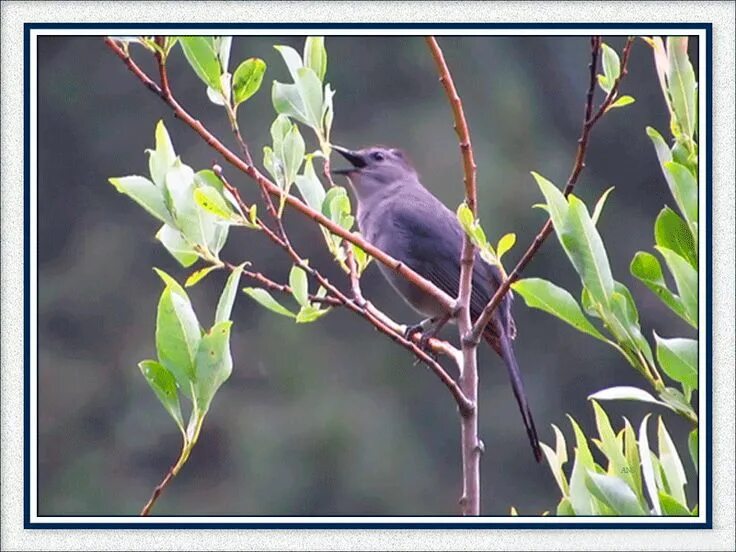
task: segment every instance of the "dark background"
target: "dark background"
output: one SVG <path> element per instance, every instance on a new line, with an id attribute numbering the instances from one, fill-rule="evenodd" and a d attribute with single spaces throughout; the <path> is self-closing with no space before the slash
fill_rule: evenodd
<path id="1" fill-rule="evenodd" d="M 152 147 L 155 122 L 163 117 L 182 160 L 197 170 L 222 161 L 145 88 L 96 37 L 44 37 L 39 40 L 39 251 L 39 514 L 135 514 L 179 453 L 180 434 L 139 373 L 137 361 L 155 357 L 154 322 L 161 283 L 150 267 L 158 265 L 182 281 L 188 276 L 153 237 L 159 224 L 106 182 L 109 176 L 149 173 L 144 148 Z M 406 352 L 351 313 L 339 309 L 315 324 L 299 325 L 262 309 L 241 293 L 234 310 L 233 375 L 217 395 L 192 458 L 155 507 L 158 514 L 322 515 L 456 514 L 460 487 L 459 421 L 453 401 L 438 380 Z M 481 221 L 493 242 L 505 232 L 517 232 L 518 244 L 505 260 L 512 267 L 544 221 L 544 213 L 530 206 L 543 200 L 528 171 L 536 170 L 562 187 L 570 171 L 580 127 L 588 75 L 588 37 L 440 37 L 470 124 L 477 163 Z M 336 90 L 333 141 L 352 147 L 381 143 L 406 149 L 425 184 L 453 210 L 462 199 L 461 166 L 451 113 L 422 37 L 354 37 L 327 37 L 328 79 Z M 668 137 L 668 120 L 649 47 L 637 40 L 622 92 L 635 96 L 636 104 L 609 113 L 593 132 L 587 163 L 576 192 L 590 207 L 607 187 L 616 185 L 599 224 L 616 278 L 629 286 L 638 303 L 644 335 L 683 336 L 693 334 L 627 271 L 635 251 L 653 249 L 652 222 L 664 203 L 672 203 L 644 127 L 650 124 Z M 587 395 L 613 385 L 647 386 L 616 351 L 518 300 L 514 305 L 519 334 L 515 346 L 542 441 L 553 443 L 552 422 L 571 435 L 565 415 L 570 412 L 592 436 L 595 426 Z M 535 464 L 501 362 L 485 349 L 481 353 L 480 432 L 487 448 L 482 463 L 484 513 L 506 515 L 513 504 L 523 515 L 553 510 L 560 494 L 546 464 Z M 302 37 L 235 37 L 230 69 L 249 56 L 261 57 L 269 64 L 262 90 L 239 109 L 243 131 L 258 161 L 274 114 L 269 91 L 272 80 L 289 81 L 288 72 L 272 44 L 289 44 L 301 51 Z M 234 148 L 224 111 L 206 100 L 204 88 L 175 47 L 168 65 L 174 92 L 187 109 Z M 221 257 L 236 263 L 246 260 L 278 281 L 286 281 L 290 264 L 261 234 L 233 230 Z M 548 278 L 579 295 L 579 282 L 554 237 L 548 240 L 525 274 Z M 329 264 L 318 229 L 288 210 L 284 221 L 302 255 L 323 266 L 339 286 L 347 283 Z M 397 320 L 411 323 L 417 316 L 398 300 L 372 265 L 362 279 L 365 295 Z M 226 275 L 217 272 L 189 291 L 201 321 L 210 321 Z M 607 403 L 607 409 L 616 428 L 625 414 L 637 428 L 647 408 L 633 403 Z M 682 455 L 689 478 L 694 477 L 685 446 L 687 423 L 661 410 Z M 259 198 L 253 183 L 226 166 L 224 171 L 250 201 Z M 152 75 L 153 66 L 142 46 L 131 46 L 132 53 Z M 620 52 L 623 37 L 604 39 Z M 307 129 L 302 130 L 310 148 L 317 148 Z"/>

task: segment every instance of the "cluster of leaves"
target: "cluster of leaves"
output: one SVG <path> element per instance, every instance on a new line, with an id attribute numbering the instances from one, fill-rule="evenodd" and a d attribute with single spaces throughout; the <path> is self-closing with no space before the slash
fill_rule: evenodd
<path id="1" fill-rule="evenodd" d="M 573 194 L 565 197 L 558 187 L 538 173 L 532 174 L 546 201 L 536 206 L 548 211 L 556 236 L 581 281 L 580 303 L 569 291 L 543 278 L 528 278 L 515 282 L 511 287 L 524 298 L 527 306 L 545 311 L 581 331 L 614 347 L 651 385 L 659 398 L 642 389 L 627 386 L 611 387 L 590 396 L 597 400 L 634 400 L 666 407 L 697 425 L 698 416 L 690 401 L 698 384 L 698 341 L 682 337 L 664 338 L 653 332 L 655 352 L 642 333 L 637 306 L 629 289 L 614 278 L 605 246 L 596 226 L 612 188 L 607 189 L 590 213 L 582 200 Z M 640 430 L 638 443 L 628 420 L 624 429 L 615 434 L 602 407 L 594 402 L 600 440 L 593 440 L 608 460 L 607 471 L 595 464 L 583 433 L 572 420 L 578 448 L 569 485 L 561 468 L 567 459 L 563 435 L 556 427 L 557 445 L 554 451 L 544 444 L 545 453 L 563 495 L 557 513 L 561 515 L 638 515 L 659 514 L 690 515 L 683 488 L 686 483 L 684 470 L 662 420 L 659 424 L 659 458 L 649 452 L 645 419 Z M 668 289 L 657 258 L 648 253 L 638 252 L 631 265 L 630 272 L 655 292 L 671 309 L 697 329 L 697 150 L 693 127 L 696 85 L 686 51 L 687 39 L 671 38 L 665 53 L 661 39 L 651 39 L 663 88 L 674 120 L 670 128 L 678 132 L 671 150 L 656 131 L 647 128 L 673 196 L 683 218 L 666 206 L 655 221 L 656 248 L 671 271 L 678 293 Z M 488 243 L 483 230 L 466 205 L 459 206 L 457 218 L 486 261 L 500 266 L 500 257 L 507 249 L 503 237 L 495 251 Z M 598 76 L 598 83 L 608 95 L 620 74 L 619 54 L 603 43 L 603 74 Z M 697 468 L 697 427 L 690 432 L 689 447 Z M 612 100 L 608 109 L 634 103 L 629 95 Z M 640 469 L 643 473 L 650 503 L 644 497 Z M 664 382 L 659 369 L 681 388 Z"/>
<path id="2" fill-rule="evenodd" d="M 181 469 L 197 440 L 204 420 L 216 392 L 231 374 L 233 365 L 230 349 L 231 314 L 242 269 L 242 264 L 230 274 L 217 306 L 213 325 L 207 331 L 202 328 L 184 288 L 165 272 L 155 269 L 164 282 L 165 287 L 158 304 L 156 324 L 156 347 L 158 360 L 145 360 L 139 363 L 140 370 L 161 403 L 174 420 L 182 435 L 183 443 L 181 455 L 173 470 L 174 476 Z M 191 403 L 191 410 L 188 422 L 185 426 L 180 396 L 186 397 Z"/>
<path id="3" fill-rule="evenodd" d="M 234 225 L 255 228 L 256 212 L 253 207 L 247 214 L 241 210 L 236 200 L 213 171 L 208 169 L 195 172 L 177 156 L 164 123 L 160 120 L 155 129 L 155 150 L 148 149 L 150 179 L 138 175 L 109 178 L 110 182 L 118 191 L 127 195 L 163 224 L 156 234 L 157 238 L 178 262 L 184 267 L 190 267 L 200 258 L 210 265 L 191 275 L 188 285 L 193 285 L 211 270 L 223 266 L 218 256 L 225 244 L 230 226 Z"/>
<path id="4" fill-rule="evenodd" d="M 647 425 L 650 414 L 645 415 L 639 427 L 638 437 L 629 421 L 624 417 L 624 427 L 615 432 L 603 408 L 593 399 L 598 437 L 590 440 L 605 458 L 605 467 L 596 462 L 587 437 L 573 418 L 569 417 L 575 437 L 574 460 L 569 480 L 563 469 L 568 460 L 567 444 L 561 430 L 553 424 L 556 440 L 554 449 L 542 442 L 542 448 L 562 495 L 556 511 L 558 516 L 604 515 L 629 516 L 658 515 L 681 516 L 697 515 L 697 505 L 689 509 L 685 494 L 686 479 L 682 461 L 661 417 L 658 419 L 657 434 L 658 455 L 650 448 Z M 697 439 L 689 442 L 691 457 L 697 468 Z"/>

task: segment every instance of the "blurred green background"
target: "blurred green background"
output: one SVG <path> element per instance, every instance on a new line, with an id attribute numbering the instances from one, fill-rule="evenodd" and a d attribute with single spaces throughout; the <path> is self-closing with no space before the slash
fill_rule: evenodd
<path id="1" fill-rule="evenodd" d="M 148 173 L 145 148 L 152 147 L 155 122 L 164 119 L 181 158 L 197 170 L 219 162 L 247 201 L 260 199 L 253 183 L 228 167 L 126 69 L 97 37 L 41 37 L 38 50 L 39 192 L 39 471 L 38 502 L 40 515 L 136 514 L 179 453 L 180 435 L 140 374 L 136 362 L 155 357 L 154 330 L 156 304 L 163 285 L 150 267 L 159 266 L 183 281 L 187 275 L 153 237 L 159 224 L 106 182 L 109 176 Z M 461 487 L 458 415 L 448 392 L 425 367 L 353 314 L 339 309 L 317 323 L 301 326 L 264 310 L 241 293 L 233 313 L 233 375 L 217 395 L 192 458 L 156 506 L 156 514 L 319 515 L 455 515 Z M 439 37 L 470 123 L 478 170 L 480 217 L 491 241 L 513 230 L 519 241 L 505 261 L 511 267 L 545 221 L 544 212 L 530 207 L 542 199 L 528 171 L 536 170 L 561 187 L 569 174 L 579 133 L 588 75 L 589 37 Z M 381 143 L 406 149 L 428 187 L 453 210 L 462 199 L 461 166 L 451 113 L 422 37 L 327 37 L 328 79 L 336 90 L 333 141 L 352 147 Z M 636 97 L 636 104 L 609 113 L 593 132 L 587 163 L 576 192 L 591 206 L 608 186 L 615 186 L 599 224 L 617 278 L 630 287 L 640 308 L 644 335 L 695 336 L 627 271 L 636 250 L 651 250 L 653 218 L 670 198 L 644 127 L 650 124 L 669 137 L 667 115 L 648 46 L 636 41 L 623 91 Z M 569 434 L 568 412 L 593 436 L 595 426 L 587 395 L 611 385 L 645 385 L 613 349 L 516 300 L 517 353 L 542 441 L 553 443 L 552 422 Z M 483 512 L 506 515 L 513 504 L 521 514 L 538 514 L 557 505 L 559 493 L 547 465 L 535 463 L 501 362 L 486 349 L 481 351 L 480 432 L 487 449 L 482 462 Z M 243 132 L 259 162 L 273 116 L 269 83 L 290 78 L 273 44 L 289 44 L 301 51 L 303 37 L 239 37 L 232 42 L 231 69 L 248 56 L 262 57 L 269 65 L 262 90 L 239 110 Z M 233 148 L 225 113 L 206 99 L 205 91 L 176 46 L 168 63 L 172 88 L 183 105 Z M 287 281 L 289 265 L 285 255 L 258 233 L 234 230 L 221 256 L 235 264 L 246 260 L 278 281 Z M 348 283 L 328 261 L 319 229 L 288 210 L 284 221 L 299 251 L 344 288 Z M 557 241 L 551 237 L 525 273 L 547 278 L 579 294 L 579 284 Z M 400 322 L 417 320 L 371 266 L 362 279 L 366 296 Z M 211 320 L 226 275 L 216 272 L 190 291 L 201 321 Z M 616 427 L 624 414 L 637 426 L 647 409 L 635 403 L 610 403 L 606 406 Z M 662 413 L 683 455 L 687 424 L 670 413 Z M 130 51 L 153 76 L 151 56 L 138 45 Z M 620 51 L 623 37 L 607 37 L 605 41 Z M 697 63 L 695 40 L 691 40 L 691 58 Z"/>

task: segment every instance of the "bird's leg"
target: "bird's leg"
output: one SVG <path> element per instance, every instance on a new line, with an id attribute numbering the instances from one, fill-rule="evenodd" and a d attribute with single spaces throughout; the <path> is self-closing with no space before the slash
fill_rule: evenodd
<path id="1" fill-rule="evenodd" d="M 414 333 L 418 331 L 422 334 L 418 345 L 421 349 L 426 350 L 429 348 L 429 341 L 434 338 L 450 319 L 450 314 L 447 315 L 439 316 L 426 319 L 415 325 L 407 327 L 405 332 L 405 336 L 408 340 Z"/>

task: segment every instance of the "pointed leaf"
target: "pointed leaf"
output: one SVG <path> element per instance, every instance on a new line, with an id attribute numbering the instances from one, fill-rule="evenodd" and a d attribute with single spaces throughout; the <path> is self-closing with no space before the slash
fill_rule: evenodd
<path id="1" fill-rule="evenodd" d="M 640 500 L 640 504 L 646 507 L 646 503 L 644 499 L 641 474 L 641 464 L 636 436 L 632 427 L 628 420 L 624 417 L 625 427 L 623 431 L 624 452 L 630 478 L 630 482 L 635 493 Z"/>
<path id="2" fill-rule="evenodd" d="M 636 99 L 629 95 L 623 95 L 613 102 L 609 106 L 606 111 L 611 109 L 623 107 L 634 103 Z"/>
<path id="3" fill-rule="evenodd" d="M 162 192 L 153 182 L 141 176 L 126 176 L 117 178 L 109 178 L 109 182 L 121 193 L 127 195 L 157 219 L 165 223 L 173 223 L 172 218 L 166 206 Z"/>
<path id="4" fill-rule="evenodd" d="M 139 363 L 139 367 L 143 375 L 159 400 L 166 410 L 173 418 L 184 435 L 185 432 L 183 419 L 177 389 L 176 381 L 173 375 L 169 371 L 156 361 L 150 360 L 145 360 Z"/>
<path id="5" fill-rule="evenodd" d="M 697 389 L 698 385 L 698 343 L 696 340 L 684 338 L 675 338 L 667 339 L 659 337 L 654 331 L 654 335 L 657 345 L 657 359 L 662 369 L 669 377 L 678 382 L 683 384 L 692 389 Z"/>
<path id="6" fill-rule="evenodd" d="M 273 298 L 269 292 L 264 289 L 258 288 L 244 288 L 243 291 L 250 296 L 260 304 L 275 313 L 292 318 L 295 318 L 295 314 L 284 307 Z"/>
<path id="7" fill-rule="evenodd" d="M 502 256 L 512 248 L 516 242 L 516 233 L 507 233 L 500 239 L 496 248 L 496 254 L 499 260 L 503 257 Z"/>
<path id="8" fill-rule="evenodd" d="M 639 388 L 627 386 L 617 386 L 602 390 L 588 396 L 588 400 L 633 400 L 642 402 L 646 402 L 662 406 L 669 407 L 666 403 L 659 401 L 649 393 Z"/>
<path id="9" fill-rule="evenodd" d="M 272 88 L 272 102 L 276 112 L 293 118 L 307 125 L 311 126 L 311 122 L 308 113 L 296 84 L 286 84 L 274 81 Z"/>
<path id="10" fill-rule="evenodd" d="M 526 278 L 512 284 L 512 289 L 523 297 L 528 307 L 540 309 L 559 318 L 577 329 L 605 342 L 609 342 L 588 320 L 584 315 L 575 299 L 564 289 L 548 281 L 537 278 Z"/>
<path id="11" fill-rule="evenodd" d="M 221 85 L 220 81 L 221 69 L 220 64 L 214 46 L 212 37 L 194 36 L 182 36 L 179 41 L 185 56 L 190 65 L 197 75 L 205 84 L 214 89 L 219 90 Z"/>
<path id="12" fill-rule="evenodd" d="M 686 504 L 686 499 L 684 491 L 684 487 L 686 483 L 686 476 L 676 448 L 663 422 L 661 416 L 658 420 L 658 438 L 659 460 L 667 481 L 667 486 L 669 493 L 674 499 L 682 504 Z"/>
<path id="13" fill-rule="evenodd" d="M 229 341 L 232 321 L 224 321 L 213 326 L 211 330 L 202 337 L 196 355 L 196 377 L 194 387 L 194 397 L 197 411 L 202 414 L 206 413 L 217 390 L 229 377 L 232 371 L 232 359 L 230 351 Z"/>
<path id="14" fill-rule="evenodd" d="M 200 339 L 200 326 L 187 296 L 179 291 L 181 288 L 177 283 L 178 289 L 168 285 L 161 296 L 158 306 L 156 328 L 156 345 L 159 362 L 173 374 L 181 390 L 185 395 L 189 395 L 189 382 L 194 379 L 194 360 Z"/>
<path id="15" fill-rule="evenodd" d="M 680 299 L 684 308 L 686 318 L 697 325 L 698 317 L 698 272 L 684 259 L 668 248 L 657 246 L 656 248 L 664 258 L 667 265 L 674 278 Z"/>
<path id="16" fill-rule="evenodd" d="M 289 285 L 292 291 L 294 297 L 300 305 L 304 307 L 309 306 L 308 291 L 308 281 L 306 272 L 301 268 L 299 266 L 293 265 L 290 271 L 289 280 Z"/>
<path id="17" fill-rule="evenodd" d="M 692 138 L 697 124 L 697 103 L 695 74 L 687 53 L 688 37 L 667 37 L 667 44 L 668 68 L 667 75 L 668 87 L 672 102 L 672 106 L 680 128 L 687 137 Z"/>
<path id="18" fill-rule="evenodd" d="M 603 193 L 595 205 L 593 213 L 591 217 L 594 225 L 596 225 L 599 219 L 604 205 L 610 193 L 614 190 L 614 186 L 611 186 Z"/>
<path id="19" fill-rule="evenodd" d="M 196 271 L 189 276 L 185 282 L 184 287 L 192 287 L 207 276 L 210 272 L 221 267 L 215 265 L 210 265 Z"/>
<path id="20" fill-rule="evenodd" d="M 679 502 L 670 495 L 665 492 L 660 490 L 659 493 L 659 498 L 664 515 L 671 516 L 692 516 L 693 514 L 689 511 L 687 507 Z"/>
<path id="21" fill-rule="evenodd" d="M 221 323 L 230 319 L 237 292 L 237 288 L 246 262 L 233 269 L 228 278 L 225 286 L 218 301 L 215 317 L 215 324 Z"/>
<path id="22" fill-rule="evenodd" d="M 699 443 L 698 434 L 698 428 L 692 430 L 689 434 L 688 439 L 688 447 L 693 464 L 697 472 L 698 466 L 699 461 L 698 456 L 698 441 Z"/>
<path id="23" fill-rule="evenodd" d="M 616 51 L 605 43 L 601 43 L 602 51 L 602 64 L 605 76 L 608 82 L 613 85 L 614 81 L 620 76 L 620 60 Z"/>
<path id="24" fill-rule="evenodd" d="M 164 186 L 166 173 L 176 160 L 176 155 L 170 137 L 162 119 L 156 124 L 155 135 L 155 150 L 146 150 L 149 155 L 149 170 L 151 178 L 156 185 L 161 188 Z"/>
<path id="25" fill-rule="evenodd" d="M 309 207 L 316 210 L 320 210 L 325 198 L 325 193 L 324 188 L 321 182 L 318 178 L 315 172 L 311 155 L 308 155 L 305 160 L 303 174 L 296 177 L 296 184 L 302 197 Z"/>
<path id="26" fill-rule="evenodd" d="M 294 182 L 303 160 L 305 151 L 305 143 L 299 131 L 297 125 L 292 125 L 291 129 L 284 139 L 283 146 L 283 156 L 282 160 L 285 168 L 286 178 L 286 183 L 287 187 Z"/>
<path id="27" fill-rule="evenodd" d="M 324 45 L 324 36 L 311 36 L 306 38 L 305 43 L 303 60 L 304 66 L 312 69 L 322 82 L 326 73 L 327 63 L 327 54 Z"/>
<path id="28" fill-rule="evenodd" d="M 193 249 L 191 245 L 182 235 L 179 231 L 164 223 L 155 236 L 164 246 L 167 250 L 182 266 L 186 268 L 192 265 L 198 260 L 199 256 L 197 252 Z"/>
<path id="29" fill-rule="evenodd" d="M 293 80 L 296 81 L 298 76 L 297 71 L 303 66 L 302 59 L 298 52 L 294 48 L 283 45 L 275 45 L 274 47 L 281 55 L 288 69 Z"/>
<path id="30" fill-rule="evenodd" d="M 637 252 L 630 266 L 630 270 L 631 274 L 641 281 L 653 292 L 657 295 L 664 304 L 694 327 L 697 328 L 697 321 L 689 318 L 684 305 L 680 298 L 670 291 L 664 279 L 663 273 L 658 259 L 649 253 L 645 252 Z"/>
<path id="31" fill-rule="evenodd" d="M 664 169 L 670 176 L 669 182 L 673 185 L 671 191 L 680 210 L 691 228 L 698 220 L 698 185 L 695 177 L 688 168 L 677 162 L 672 161 L 664 163 Z"/>
<path id="32" fill-rule="evenodd" d="M 636 495 L 625 481 L 615 476 L 599 474 L 588 470 L 587 475 L 586 484 L 588 489 L 597 499 L 601 501 L 614 511 L 617 515 L 632 516 L 647 515 L 640 505 Z"/>
<path id="33" fill-rule="evenodd" d="M 665 247 L 673 251 L 685 259 L 696 269 L 698 268 L 697 257 L 697 253 L 692 234 L 687 224 L 680 216 L 666 205 L 660 212 L 655 222 L 655 241 L 658 246 Z"/>
<path id="34" fill-rule="evenodd" d="M 314 71 L 311 68 L 303 67 L 297 70 L 297 78 L 294 80 L 297 86 L 307 115 L 307 124 L 319 133 L 321 133 L 323 94 L 322 84 Z"/>
<path id="35" fill-rule="evenodd" d="M 303 306 L 297 314 L 296 319 L 296 323 L 309 323 L 313 322 L 317 320 L 328 313 L 330 309 L 321 309 L 317 307 L 310 305 L 306 305 L 308 306 Z"/>
<path id="36" fill-rule="evenodd" d="M 662 515 L 662 511 L 660 505 L 652 457 L 653 457 L 649 445 L 647 431 L 647 424 L 650 414 L 647 414 L 642 421 L 639 430 L 639 453 L 642 465 L 642 471 L 647 492 L 656 515 Z"/>

